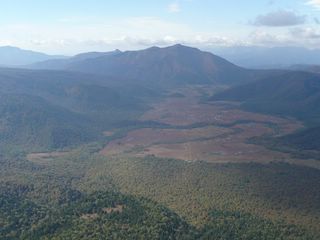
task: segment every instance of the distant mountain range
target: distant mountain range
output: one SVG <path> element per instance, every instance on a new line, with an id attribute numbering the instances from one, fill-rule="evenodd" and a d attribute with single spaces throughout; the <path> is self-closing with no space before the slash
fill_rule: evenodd
<path id="1" fill-rule="evenodd" d="M 66 58 L 65 56 L 59 55 L 49 55 L 42 53 L 33 51 L 25 50 L 19 48 L 8 46 L 3 46 L 5 47 L 0 47 L 0 66 L 17 66 L 28 65 L 36 62 L 59 58 Z"/>
<path id="2" fill-rule="evenodd" d="M 72 58 L 64 60 L 50 60 L 30 65 L 29 67 L 35 69 L 55 69 L 73 71 L 120 77 L 126 79 L 134 79 L 145 84 L 158 84 L 162 85 L 188 83 L 211 83 L 238 84 L 251 81 L 258 78 L 265 73 L 262 71 L 252 71 L 237 66 L 214 54 L 178 44 L 173 46 L 162 48 L 154 47 L 138 51 L 129 51 L 123 52 L 117 51 L 106 53 L 93 53 L 78 55 Z"/>
<path id="3" fill-rule="evenodd" d="M 314 65 L 320 64 L 320 49 L 310 49 L 299 47 L 275 47 L 271 48 L 265 47 L 257 47 L 251 46 L 245 47 L 239 46 L 236 47 L 213 48 L 209 50 L 222 57 L 240 66 L 248 68 L 260 68 L 264 69 L 277 68 L 287 68 L 290 66 L 299 64 Z"/>
<path id="4" fill-rule="evenodd" d="M 239 66 L 247 68 L 263 69 L 286 68 L 290 67 L 293 65 L 320 65 L 320 49 L 308 49 L 300 47 L 278 47 L 270 48 L 266 47 L 244 46 L 232 47 L 206 48 L 206 50 L 224 58 L 233 63 Z M 0 66 L 12 66 L 31 65 L 35 63 L 32 67 L 44 69 L 44 68 L 55 69 L 70 68 L 77 62 L 87 59 L 91 59 L 108 56 L 109 55 L 115 55 L 122 52 L 118 50 L 110 52 L 91 52 L 79 54 L 73 57 L 68 57 L 60 55 L 50 55 L 38 52 L 20 49 L 15 47 L 6 46 L 4 47 L 0 47 Z M 149 48 L 155 50 L 160 48 L 153 47 L 154 48 Z M 54 60 L 58 58 L 58 62 Z"/>
<path id="5" fill-rule="evenodd" d="M 74 65 L 82 63 L 83 61 L 92 60 L 96 58 L 114 55 L 119 54 L 122 52 L 119 50 L 114 50 L 116 51 L 106 52 L 91 52 L 79 54 L 72 57 L 67 58 L 63 59 L 51 59 L 34 63 L 29 65 L 28 68 L 37 69 L 49 69 L 54 70 L 71 69 Z"/>

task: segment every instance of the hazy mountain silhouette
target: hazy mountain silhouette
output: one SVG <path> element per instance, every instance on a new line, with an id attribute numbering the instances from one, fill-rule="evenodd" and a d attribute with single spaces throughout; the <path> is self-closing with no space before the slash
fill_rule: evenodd
<path id="1" fill-rule="evenodd" d="M 5 66 L 13 66 L 26 65 L 41 61 L 58 58 L 66 58 L 63 56 L 55 56 L 33 51 L 20 49 L 20 48 L 8 46 L 3 46 L 5 47 L 0 47 L 0 65 Z"/>
<path id="2" fill-rule="evenodd" d="M 72 67 L 74 65 L 86 60 L 93 59 L 100 57 L 114 55 L 121 53 L 121 51 L 119 50 L 114 50 L 116 51 L 106 52 L 94 52 L 82 53 L 69 58 L 63 59 L 49 59 L 51 60 L 42 61 L 29 65 L 28 68 L 37 69 L 44 69 L 59 70 L 68 69 Z"/>
<path id="3" fill-rule="evenodd" d="M 229 62 L 222 58 L 207 52 L 200 51 L 199 49 L 184 46 L 179 44 L 165 48 L 153 47 L 144 50 L 120 52 L 118 51 L 107 53 L 83 54 L 80 59 L 79 55 L 67 60 L 58 60 L 39 63 L 32 65 L 33 68 L 52 69 L 60 69 L 115 76 L 125 78 L 137 79 L 144 82 L 159 83 L 157 82 L 174 84 L 183 83 L 237 83 L 246 82 L 257 76 L 253 72 L 239 67 Z"/>
<path id="4" fill-rule="evenodd" d="M 239 46 L 237 47 L 233 47 L 215 48 L 210 50 L 230 61 L 240 66 L 250 68 L 286 68 L 289 66 L 299 64 L 320 64 L 320 49 L 310 49 L 299 47 L 275 47 L 271 48 L 267 47 L 243 46 Z"/>

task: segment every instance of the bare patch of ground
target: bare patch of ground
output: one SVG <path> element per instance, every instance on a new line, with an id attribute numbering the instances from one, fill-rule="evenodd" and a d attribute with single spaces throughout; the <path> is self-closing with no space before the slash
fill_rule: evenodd
<path id="1" fill-rule="evenodd" d="M 142 155 L 154 155 L 159 157 L 168 158 L 174 158 L 184 160 L 192 161 L 199 160 L 203 160 L 211 162 L 250 162 L 254 161 L 261 162 L 268 162 L 272 161 L 281 160 L 288 158 L 288 155 L 280 152 L 271 151 L 261 146 L 249 144 L 239 141 L 239 138 L 234 140 L 227 141 L 211 140 L 198 142 L 194 142 L 179 144 L 172 144 L 154 145 L 146 150 L 149 150 Z"/>
<path id="2" fill-rule="evenodd" d="M 43 153 L 31 153 L 27 155 L 27 159 L 32 162 L 39 163 L 44 163 L 50 161 L 51 161 L 57 158 L 66 156 L 69 152 L 47 152 Z"/>
<path id="3" fill-rule="evenodd" d="M 81 219 L 89 221 L 87 220 L 94 220 L 98 218 L 98 214 L 94 213 L 95 214 L 84 214 L 80 216 Z"/>
<path id="4" fill-rule="evenodd" d="M 153 109 L 142 116 L 141 120 L 148 121 L 156 121 L 162 123 L 178 126 L 186 126 L 198 123 L 204 123 L 222 125 L 231 124 L 238 121 L 249 121 L 264 122 L 272 124 L 281 125 L 280 129 L 282 134 L 288 133 L 302 127 L 301 123 L 294 120 L 290 120 L 278 117 L 242 111 L 225 102 L 220 102 L 209 104 L 203 104 L 198 102 L 196 97 L 179 98 L 169 98 L 163 102 L 153 106 Z"/>
<path id="5" fill-rule="evenodd" d="M 103 154 L 108 155 L 112 155 L 121 153 L 126 152 L 134 152 L 149 151 L 146 149 L 150 146 L 162 144 L 166 143 L 169 144 L 173 144 L 182 142 L 195 141 L 202 139 L 209 139 L 217 137 L 224 134 L 230 133 L 233 131 L 225 128 L 209 126 L 211 127 L 198 128 L 192 129 L 157 129 L 145 128 L 132 131 L 128 133 L 126 137 L 116 140 L 110 142 L 102 152 Z"/>
<path id="6" fill-rule="evenodd" d="M 113 213 L 122 213 L 124 208 L 125 208 L 125 205 L 116 205 L 115 207 L 111 208 L 103 208 L 102 210 L 103 212 L 108 214 Z"/>
<path id="7" fill-rule="evenodd" d="M 114 134 L 114 132 L 112 131 L 104 131 L 103 134 L 104 136 L 109 137 L 113 136 Z"/>

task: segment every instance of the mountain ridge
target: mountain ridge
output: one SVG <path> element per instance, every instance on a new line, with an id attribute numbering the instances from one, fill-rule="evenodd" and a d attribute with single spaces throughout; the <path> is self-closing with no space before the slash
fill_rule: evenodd
<path id="1" fill-rule="evenodd" d="M 0 48 L 0 66 L 16 66 L 16 67 L 30 64 L 41 61 L 52 59 L 62 59 L 67 57 L 60 55 L 50 55 L 43 53 L 30 50 L 26 50 L 11 46 L 3 46 L 1 47 Z"/>
<path id="2" fill-rule="evenodd" d="M 300 64 L 320 64 L 320 49 L 311 49 L 300 47 L 272 47 L 250 46 L 235 46 L 233 47 L 211 48 L 209 50 L 214 52 L 220 56 L 240 66 L 249 68 L 260 69 L 285 69 L 293 65 Z"/>
<path id="3" fill-rule="evenodd" d="M 152 47 L 141 50 L 120 52 L 116 50 L 116 53 L 104 54 L 95 58 L 85 58 L 78 61 L 72 61 L 67 64 L 61 64 L 63 60 L 57 60 L 58 64 L 52 69 L 58 69 L 90 73 L 135 79 L 147 84 L 149 81 L 153 84 L 163 83 L 165 84 L 196 83 L 200 84 L 215 83 L 236 84 L 249 81 L 255 77 L 252 71 L 237 66 L 220 57 L 209 52 L 202 51 L 196 48 L 184 46 L 185 45 L 177 44 L 172 46 L 162 48 L 156 47 Z M 51 67 L 40 62 L 29 67 L 37 69 L 49 68 Z"/>

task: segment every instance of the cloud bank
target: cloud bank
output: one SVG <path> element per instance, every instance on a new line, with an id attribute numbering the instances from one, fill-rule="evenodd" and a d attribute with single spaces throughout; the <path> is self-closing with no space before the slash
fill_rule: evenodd
<path id="1" fill-rule="evenodd" d="M 253 24 L 257 26 L 282 27 L 291 26 L 292 26 L 304 24 L 306 21 L 306 16 L 298 15 L 295 13 L 291 11 L 283 10 L 279 10 L 277 11 L 268 13 L 264 15 L 261 15 L 257 16 Z"/>
<path id="2" fill-rule="evenodd" d="M 311 0 L 307 1 L 307 4 L 319 9 L 320 9 L 320 0 Z"/>

